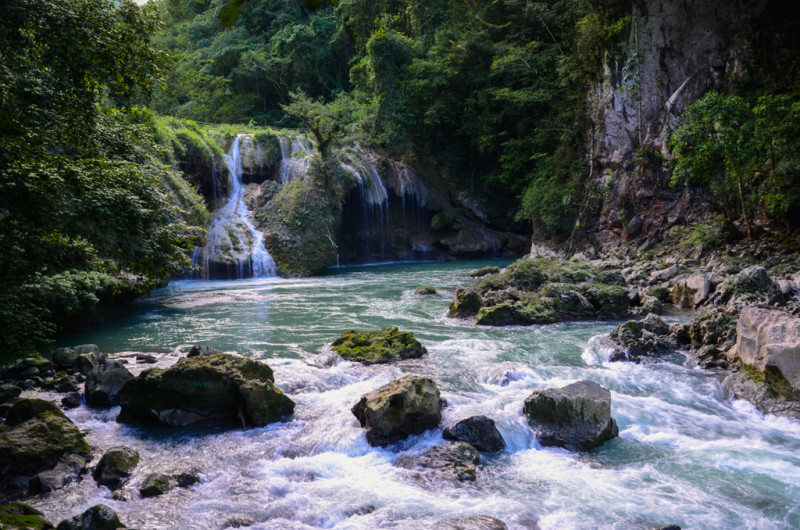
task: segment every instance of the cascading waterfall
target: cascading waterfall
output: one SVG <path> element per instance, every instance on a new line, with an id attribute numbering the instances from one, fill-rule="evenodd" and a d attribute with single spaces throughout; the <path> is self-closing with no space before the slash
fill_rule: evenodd
<path id="1" fill-rule="evenodd" d="M 293 138 L 290 142 L 286 137 L 280 136 L 279 141 L 281 153 L 281 160 L 279 170 L 280 183 L 285 184 L 294 178 L 301 175 L 306 176 L 309 166 L 309 162 L 308 158 L 312 153 L 312 146 L 303 137 L 298 135 Z"/>
<path id="2" fill-rule="evenodd" d="M 238 135 L 225 158 L 228 169 L 230 193 L 226 203 L 216 210 L 207 237 L 207 246 L 196 249 L 193 255 L 193 262 L 201 267 L 199 276 L 205 279 L 214 277 L 261 278 L 276 276 L 276 264 L 264 245 L 262 233 L 256 229 L 251 219 L 251 213 L 244 201 L 245 188 L 242 183 L 241 172 L 240 140 Z"/>

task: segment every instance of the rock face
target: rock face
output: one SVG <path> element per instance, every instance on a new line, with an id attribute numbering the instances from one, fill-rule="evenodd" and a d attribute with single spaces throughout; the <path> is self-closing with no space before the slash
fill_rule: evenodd
<path id="1" fill-rule="evenodd" d="M 742 310 L 737 326 L 737 340 L 732 356 L 740 359 L 742 363 L 754 376 L 764 381 L 768 387 L 781 396 L 800 399 L 800 318 L 778 310 L 749 307 Z"/>
<path id="2" fill-rule="evenodd" d="M 347 360 L 357 361 L 365 364 L 382 363 L 411 358 L 419 358 L 428 351 L 410 332 L 401 332 L 395 326 L 390 328 L 383 328 L 380 332 L 347 330 L 336 340 L 331 345 L 332 349 Z"/>
<path id="3" fill-rule="evenodd" d="M 502 521 L 493 517 L 484 515 L 480 515 L 467 518 L 453 519 L 441 522 L 437 525 L 436 530 L 507 530 L 506 524 Z"/>
<path id="4" fill-rule="evenodd" d="M 651 313 L 641 320 L 632 320 L 619 325 L 611 334 L 611 338 L 618 346 L 609 360 L 613 361 L 639 360 L 643 357 L 675 348 L 675 345 L 669 334 L 671 329 L 660 317 Z"/>
<path id="5" fill-rule="evenodd" d="M 127 528 L 120 521 L 116 513 L 108 507 L 102 504 L 97 504 L 83 513 L 72 518 L 63 521 L 55 528 L 58 530 L 114 530 L 118 528 Z"/>
<path id="6" fill-rule="evenodd" d="M 701 271 L 696 271 L 684 280 L 680 281 L 673 287 L 672 296 L 673 304 L 680 307 L 689 308 L 698 306 L 707 299 L 711 291 L 711 282 L 707 275 Z"/>
<path id="7" fill-rule="evenodd" d="M 472 481 L 476 479 L 477 468 L 480 458 L 478 451 L 469 444 L 462 442 L 454 442 L 436 446 L 420 455 L 403 455 L 394 460 L 394 465 L 417 472 L 417 478 L 430 483 L 439 480 L 452 481 Z"/>
<path id="8" fill-rule="evenodd" d="M 134 377 L 132 373 L 119 361 L 109 361 L 93 368 L 87 376 L 85 384 L 85 394 L 87 404 L 94 407 L 109 407 L 116 404 L 116 398 L 119 391 L 126 382 Z"/>
<path id="9" fill-rule="evenodd" d="M 51 362 L 40 355 L 36 354 L 17 360 L 8 365 L 0 366 L 0 375 L 9 378 L 23 378 L 35 376 L 48 369 L 52 366 Z"/>
<path id="10" fill-rule="evenodd" d="M 352 408 L 352 412 L 366 431 L 366 437 L 369 444 L 375 446 L 385 446 L 414 434 L 418 434 L 438 426 L 441 420 L 441 410 L 440 395 L 437 385 L 433 380 L 416 376 L 406 376 L 379 388 L 361 397 L 360 401 Z"/>
<path id="11" fill-rule="evenodd" d="M 62 456 L 52 469 L 40 472 L 30 478 L 29 487 L 31 493 L 44 493 L 57 490 L 65 486 L 85 471 L 87 460 L 84 455 L 71 453 Z"/>
<path id="12" fill-rule="evenodd" d="M 475 316 L 477 325 L 541 324 L 567 320 L 576 320 L 592 318 L 614 318 L 627 314 L 630 301 L 621 275 L 614 270 L 603 270 L 580 263 L 547 258 L 522 258 L 499 273 L 485 275 L 466 287 L 459 287 L 450 306 L 449 316 L 463 318 Z"/>
<path id="13" fill-rule="evenodd" d="M 7 429 L 0 434 L 0 487 L 7 486 L 6 482 L 18 476 L 30 477 L 39 473 L 51 470 L 64 458 L 75 455 L 87 460 L 89 453 L 89 447 L 79 430 L 63 413 L 56 405 L 48 401 L 33 399 L 23 399 L 16 402 L 9 412 L 6 422 Z"/>
<path id="14" fill-rule="evenodd" d="M 116 489 L 123 485 L 130 477 L 133 471 L 138 464 L 140 459 L 138 451 L 125 447 L 113 447 L 104 453 L 93 472 L 93 477 L 99 485 L 107 487 L 112 490 Z"/>
<path id="15" fill-rule="evenodd" d="M 152 368 L 129 380 L 118 393 L 117 399 L 122 408 L 118 422 L 154 421 L 169 425 L 185 425 L 197 423 L 223 423 L 262 426 L 293 413 L 295 403 L 274 386 L 272 370 L 265 364 L 235 355 L 221 353 L 207 356 L 198 356 L 181 359 L 167 370 Z"/>
<path id="16" fill-rule="evenodd" d="M 505 443 L 493 420 L 485 416 L 475 416 L 459 421 L 445 428 L 443 432 L 443 438 L 450 440 L 461 441 L 469 444 L 476 448 L 478 451 L 491 453 L 499 451 L 505 448 Z"/>
<path id="17" fill-rule="evenodd" d="M 538 442 L 544 446 L 559 446 L 575 451 L 586 451 L 602 445 L 607 441 L 618 436 L 618 428 L 610 413 L 611 398 L 610 391 L 591 381 L 580 381 L 561 388 L 554 388 L 534 392 L 525 402 L 523 411 L 527 417 L 529 423 L 537 434 Z"/>

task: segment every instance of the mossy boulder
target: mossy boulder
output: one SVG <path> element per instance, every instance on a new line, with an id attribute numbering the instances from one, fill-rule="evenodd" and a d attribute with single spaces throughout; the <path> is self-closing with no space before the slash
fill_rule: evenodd
<path id="1" fill-rule="evenodd" d="M 12 379 L 16 378 L 33 376 L 52 367 L 52 362 L 38 354 L 33 354 L 16 360 L 8 364 L 0 367 L 0 376 Z"/>
<path id="2" fill-rule="evenodd" d="M 426 285 L 420 287 L 416 289 L 414 294 L 418 296 L 422 296 L 433 295 L 437 294 L 437 291 L 434 285 Z"/>
<path id="3" fill-rule="evenodd" d="M 497 429 L 494 420 L 484 416 L 480 415 L 461 420 L 445 428 L 443 432 L 443 438 L 449 440 L 465 442 L 476 448 L 480 452 L 494 453 L 505 448 L 505 442 L 502 436 Z"/>
<path id="4" fill-rule="evenodd" d="M 140 459 L 139 453 L 133 449 L 125 447 L 112 447 L 104 453 L 94 470 L 92 475 L 99 485 L 107 487 L 112 490 L 118 488 L 128 480 L 132 474 Z"/>
<path id="5" fill-rule="evenodd" d="M 470 277 L 477 278 L 489 275 L 490 274 L 496 274 L 500 272 L 499 268 L 495 266 L 485 266 L 470 272 Z"/>
<path id="6" fill-rule="evenodd" d="M 677 344 L 670 335 L 670 328 L 661 318 L 654 314 L 648 314 L 644 319 L 627 321 L 613 330 L 610 337 L 617 346 L 611 357 L 611 361 L 637 360 L 650 355 L 676 348 Z"/>
<path id="7" fill-rule="evenodd" d="M 117 400 L 122 409 L 118 421 L 123 422 L 152 421 L 169 425 L 185 425 L 197 423 L 220 423 L 260 426 L 277 421 L 293 412 L 295 403 L 274 386 L 273 372 L 266 364 L 232 354 L 221 353 L 181 359 L 167 370 L 151 368 L 125 383 L 117 396 Z"/>
<path id="8" fill-rule="evenodd" d="M 415 338 L 411 332 L 400 332 L 397 326 L 384 328 L 380 331 L 367 331 L 347 330 L 331 344 L 332 349 L 347 360 L 356 361 L 365 364 L 383 363 L 412 358 L 418 358 L 427 352 L 426 348 Z"/>
<path id="9" fill-rule="evenodd" d="M 85 394 L 87 404 L 94 407 L 109 407 L 116 404 L 116 398 L 119 391 L 127 381 L 134 377 L 132 373 L 119 361 L 109 361 L 93 368 L 87 376 L 85 384 Z"/>
<path id="10" fill-rule="evenodd" d="M 159 496 L 164 494 L 171 490 L 176 485 L 171 476 L 159 473 L 153 473 L 146 477 L 140 488 L 140 493 L 144 498 Z"/>
<path id="11" fill-rule="evenodd" d="M 0 385 L 0 403 L 3 403 L 17 397 L 22 393 L 22 389 L 14 385 L 8 384 Z"/>
<path id="12" fill-rule="evenodd" d="M 10 480 L 17 476 L 29 477 L 41 472 L 54 468 L 62 458 L 71 455 L 78 455 L 87 459 L 90 452 L 89 447 L 79 430 L 53 402 L 36 399 L 21 399 L 10 409 L 6 423 L 7 429 L 0 433 L 0 477 Z"/>
<path id="13" fill-rule="evenodd" d="M 414 434 L 418 434 L 438 426 L 441 420 L 441 409 L 440 394 L 436 383 L 430 379 L 410 375 L 391 382 L 361 397 L 360 401 L 352 408 L 352 412 L 364 429 L 368 443 L 374 446 L 386 446 Z"/>
<path id="14" fill-rule="evenodd" d="M 26 504 L 18 502 L 14 502 L 6 505 L 0 506 L 0 527 L 4 530 L 50 530 L 55 528 L 52 524 L 43 518 L 41 512 Z"/>
<path id="15" fill-rule="evenodd" d="M 485 275 L 468 286 L 457 288 L 449 312 L 449 316 L 462 318 L 476 316 L 476 324 L 496 326 L 518 324 L 524 325 L 553 323 L 558 321 L 600 318 L 617 318 L 628 313 L 630 302 L 622 276 L 616 271 L 603 269 L 571 261 L 529 257 L 518 261 L 499 272 Z"/>
<path id="16" fill-rule="evenodd" d="M 81 514 L 63 521 L 57 526 L 57 530 L 114 530 L 118 528 L 127 528 L 119 519 L 118 515 L 109 507 L 101 503 L 90 508 Z"/>

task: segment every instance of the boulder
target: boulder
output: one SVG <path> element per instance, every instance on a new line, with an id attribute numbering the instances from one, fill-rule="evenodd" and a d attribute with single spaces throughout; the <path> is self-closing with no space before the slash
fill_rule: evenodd
<path id="1" fill-rule="evenodd" d="M 611 356 L 610 361 L 641 360 L 642 357 L 668 350 L 674 349 L 676 345 L 670 335 L 670 328 L 660 317 L 651 313 L 641 320 L 631 320 L 620 325 L 612 331 L 610 338 L 617 346 Z"/>
<path id="2" fill-rule="evenodd" d="M 10 409 L 6 422 L 7 429 L 0 434 L 0 485 L 18 476 L 30 477 L 39 473 L 53 469 L 61 459 L 73 454 L 85 459 L 89 457 L 89 447 L 79 430 L 53 402 L 36 399 L 21 399 Z"/>
<path id="3" fill-rule="evenodd" d="M 441 522 L 436 526 L 436 530 L 507 530 L 506 524 L 502 521 L 494 517 L 483 515 L 480 515 L 467 518 L 452 519 Z"/>
<path id="4" fill-rule="evenodd" d="M 452 317 L 463 318 L 469 317 L 477 314 L 481 307 L 482 302 L 481 297 L 473 287 L 458 287 L 455 292 L 453 301 L 450 303 L 448 316 Z"/>
<path id="5" fill-rule="evenodd" d="M 495 266 L 487 266 L 471 271 L 469 274 L 470 277 L 477 278 L 485 276 L 492 274 L 496 274 L 500 272 L 499 268 Z"/>
<path id="6" fill-rule="evenodd" d="M 48 370 L 52 367 L 52 362 L 37 354 L 33 354 L 23 358 L 18 359 L 11 363 L 0 367 L 0 375 L 10 379 L 20 379 L 32 377 L 37 375 L 41 372 Z"/>
<path id="7" fill-rule="evenodd" d="M 779 310 L 748 307 L 742 309 L 737 326 L 737 338 L 732 357 L 738 357 L 746 369 L 756 378 L 761 380 L 774 391 L 780 395 L 800 399 L 800 318 Z"/>
<path id="8" fill-rule="evenodd" d="M 443 430 L 443 439 L 466 442 L 474 447 L 479 451 L 491 453 L 499 451 L 505 448 L 505 443 L 493 420 L 485 416 L 474 416 L 454 423 Z"/>
<path id="9" fill-rule="evenodd" d="M 116 398 L 119 391 L 126 382 L 134 377 L 132 373 L 119 361 L 110 361 L 95 367 L 88 373 L 85 385 L 85 391 L 86 401 L 89 406 L 98 407 L 109 407 L 116 404 Z"/>
<path id="10" fill-rule="evenodd" d="M 189 487 L 199 482 L 200 480 L 199 472 L 195 470 L 191 469 L 177 472 L 173 475 L 178 487 L 184 488 Z"/>
<path id="11" fill-rule="evenodd" d="M 114 530 L 118 528 L 126 528 L 126 526 L 120 522 L 118 515 L 110 508 L 102 504 L 99 504 L 92 507 L 81 514 L 69 519 L 62 521 L 56 528 L 56 530 Z"/>
<path id="12" fill-rule="evenodd" d="M 29 505 L 18 502 L 14 502 L 6 505 L 0 506 L 0 528 L 11 530 L 23 529 L 30 530 L 51 530 L 55 527 L 49 522 L 43 518 L 43 514 Z"/>
<path id="13" fill-rule="evenodd" d="M 54 468 L 39 473 L 30 478 L 29 487 L 31 493 L 44 493 L 57 490 L 65 486 L 74 480 L 78 476 L 84 473 L 87 461 L 83 455 L 73 454 L 67 454 L 60 459 Z"/>
<path id="14" fill-rule="evenodd" d="M 100 351 L 96 345 L 85 345 L 75 347 L 75 350 L 78 354 L 74 362 L 73 366 L 84 376 L 88 375 L 90 371 L 96 367 L 106 363 L 107 358 L 107 354 Z"/>
<path id="15" fill-rule="evenodd" d="M 607 441 L 618 436 L 618 428 L 616 422 L 610 415 L 611 403 L 611 392 L 593 381 L 580 381 L 561 388 L 552 388 L 534 392 L 526 399 L 523 410 L 531 426 L 537 434 L 537 439 L 542 446 L 559 446 L 575 451 L 587 451 L 602 445 Z"/>
<path id="16" fill-rule="evenodd" d="M 683 280 L 677 282 L 673 288 L 672 293 L 672 298 L 673 304 L 679 307 L 692 308 L 698 306 L 707 299 L 711 291 L 711 282 L 707 275 L 701 271 L 696 271 Z"/>
<path id="17" fill-rule="evenodd" d="M 142 497 L 152 497 L 159 496 L 166 493 L 172 489 L 175 485 L 171 476 L 159 473 L 153 473 L 146 477 L 139 490 Z"/>
<path id="18" fill-rule="evenodd" d="M 418 434 L 438 426 L 441 420 L 441 411 L 440 394 L 436 383 L 430 379 L 409 375 L 389 383 L 361 397 L 360 401 L 352 408 L 352 412 L 366 431 L 366 437 L 369 444 L 375 446 L 385 446 L 414 434 Z"/>
<path id="19" fill-rule="evenodd" d="M 79 407 L 81 404 L 81 394 L 78 392 L 71 392 L 64 397 L 63 397 L 61 401 L 63 408 L 68 409 Z"/>
<path id="20" fill-rule="evenodd" d="M 331 344 L 332 349 L 347 360 L 360 362 L 364 364 L 385 363 L 403 359 L 418 358 L 427 352 L 426 348 L 409 332 L 401 332 L 394 326 L 389 328 L 383 328 L 380 332 L 347 330 Z"/>
<path id="21" fill-rule="evenodd" d="M 0 388 L 0 403 L 3 403 L 17 397 L 22 393 L 22 389 L 16 386 L 9 384 L 3 384 Z"/>
<path id="22" fill-rule="evenodd" d="M 426 285 L 420 287 L 416 289 L 414 294 L 418 296 L 434 295 L 438 293 L 435 287 L 431 285 Z"/>
<path id="23" fill-rule="evenodd" d="M 74 366 L 77 360 L 80 355 L 87 355 L 96 359 L 99 359 L 102 355 L 98 347 L 93 344 L 86 344 L 68 348 L 58 348 L 53 353 L 53 362 L 57 365 L 63 368 L 70 368 Z"/>
<path id="24" fill-rule="evenodd" d="M 123 485 L 131 476 L 140 459 L 139 453 L 136 450 L 121 446 L 111 448 L 105 452 L 95 468 L 92 475 L 99 485 L 107 487 L 113 491 Z"/>
<path id="25" fill-rule="evenodd" d="M 188 353 L 187 357 L 204 356 L 208 356 L 220 353 L 220 351 L 205 345 L 194 345 Z"/>
<path id="26" fill-rule="evenodd" d="M 232 354 L 220 353 L 211 355 L 182 358 L 167 370 L 153 368 L 143 371 L 139 376 L 127 381 L 117 395 L 117 401 L 122 409 L 118 418 L 119 422 L 153 421 L 169 425 L 185 425 L 197 423 L 220 423 L 262 426 L 280 419 L 293 413 L 295 403 L 274 386 L 273 372 L 266 364 Z"/>
<path id="27" fill-rule="evenodd" d="M 669 280 L 673 278 L 679 274 L 679 267 L 675 264 L 664 269 L 653 271 L 650 275 L 650 280 L 651 284 L 657 283 Z"/>
<path id="28" fill-rule="evenodd" d="M 462 442 L 454 442 L 438 445 L 419 455 L 402 455 L 393 461 L 393 465 L 414 471 L 417 478 L 426 482 L 432 482 L 442 480 L 454 482 L 459 481 L 472 481 L 476 480 L 477 466 L 480 459 L 479 453 L 472 445 Z"/>

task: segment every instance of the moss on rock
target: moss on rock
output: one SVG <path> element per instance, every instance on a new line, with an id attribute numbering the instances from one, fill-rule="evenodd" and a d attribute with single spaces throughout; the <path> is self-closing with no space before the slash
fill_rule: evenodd
<path id="1" fill-rule="evenodd" d="M 18 502 L 14 502 L 7 505 L 0 506 L 0 527 L 4 530 L 20 530 L 24 529 L 29 530 L 49 530 L 55 528 L 52 524 L 43 518 L 41 512 L 26 504 Z"/>
<path id="2" fill-rule="evenodd" d="M 414 336 L 411 332 L 401 332 L 395 327 L 383 328 L 380 332 L 368 331 L 347 330 L 336 340 L 332 344 L 332 349 L 341 355 L 344 359 L 368 364 L 392 362 L 397 360 L 421 357 L 427 351 Z"/>

